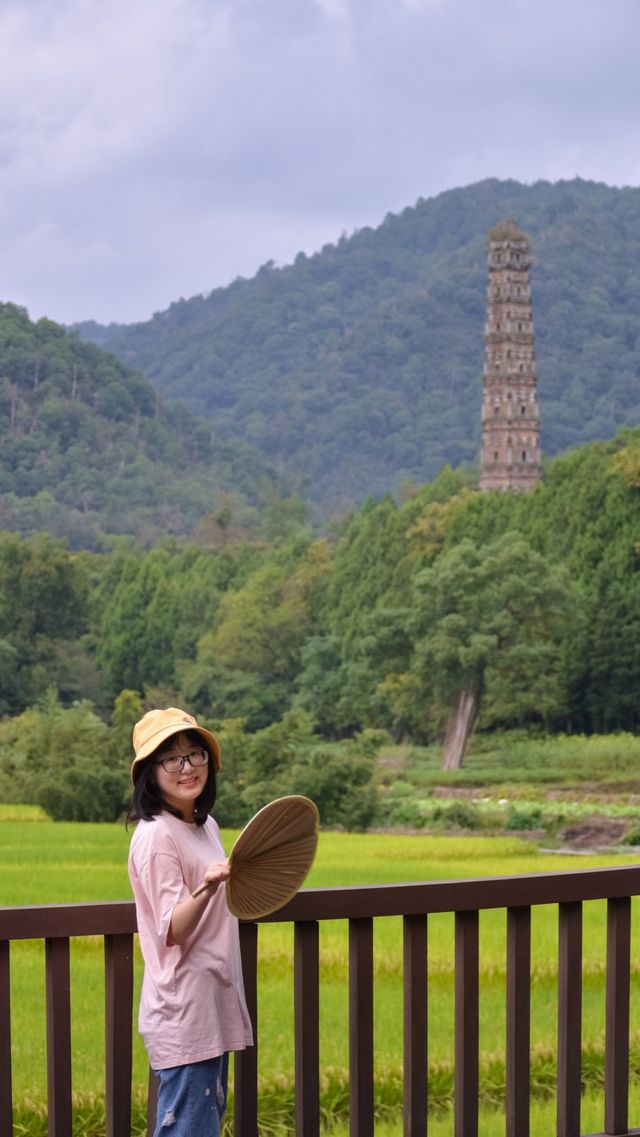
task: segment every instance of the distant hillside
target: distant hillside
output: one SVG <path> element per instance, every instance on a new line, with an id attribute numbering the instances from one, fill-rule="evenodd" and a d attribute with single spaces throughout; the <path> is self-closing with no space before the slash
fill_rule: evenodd
<path id="1" fill-rule="evenodd" d="M 202 517 L 221 511 L 226 526 L 231 518 L 250 524 L 259 500 L 273 491 L 277 480 L 265 461 L 247 445 L 212 441 L 210 426 L 177 404 L 168 409 L 147 380 L 101 348 L 83 342 L 46 318 L 32 324 L 24 308 L 0 303 L 0 528 L 28 533 L 41 530 L 67 537 L 73 547 L 101 548 L 116 534 L 131 534 L 146 544 L 167 534 L 188 534 Z"/>
<path id="2" fill-rule="evenodd" d="M 618 189 L 577 180 L 555 184 L 489 180 L 445 193 L 385 219 L 377 229 L 363 229 L 310 257 L 300 254 L 293 265 L 280 269 L 266 264 L 252 280 L 239 280 L 206 296 L 179 301 L 147 322 L 129 326 L 80 325 L 80 335 L 108 347 L 129 365 L 141 370 L 166 397 L 178 398 L 211 421 L 218 438 L 240 436 L 271 461 L 304 477 L 304 491 L 327 511 L 393 487 L 406 477 L 420 481 L 431 479 L 444 462 L 477 461 L 486 281 L 485 239 L 489 227 L 509 216 L 531 237 L 535 264 L 532 279 L 544 450 L 550 455 L 584 441 L 612 436 L 620 425 L 640 423 L 640 189 Z"/>

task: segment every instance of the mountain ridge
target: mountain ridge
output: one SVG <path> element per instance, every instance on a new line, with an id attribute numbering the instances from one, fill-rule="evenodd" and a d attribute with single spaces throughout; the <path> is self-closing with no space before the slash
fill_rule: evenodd
<path id="1" fill-rule="evenodd" d="M 511 216 L 533 242 L 532 288 L 543 449 L 549 456 L 589 440 L 613 436 L 619 427 L 640 422 L 640 188 L 619 189 L 581 180 L 527 184 L 489 179 L 446 192 L 386 217 L 377 229 L 365 228 L 279 269 L 270 261 L 249 280 L 241 279 L 201 297 L 178 301 L 148 321 L 131 325 L 76 326 L 82 338 L 97 338 L 127 364 L 141 370 L 167 399 L 177 398 L 212 423 L 216 438 L 240 437 L 295 478 L 322 513 L 347 509 L 369 495 L 397 489 L 403 480 L 428 482 L 444 464 L 475 463 L 479 451 L 486 280 L 486 234 L 500 220 Z"/>
<path id="2" fill-rule="evenodd" d="M 108 548 L 117 536 L 126 535 L 148 544 L 166 535 L 187 536 L 204 517 L 221 510 L 248 525 L 258 526 L 257 507 L 264 495 L 275 495 L 280 481 L 266 461 L 241 442 L 215 442 L 209 425 L 175 402 L 169 407 L 148 381 L 102 348 L 84 342 L 47 318 L 32 322 L 24 308 L 8 303 L 0 306 L 0 528 L 28 534 L 44 531 L 67 539 L 73 548 Z"/>

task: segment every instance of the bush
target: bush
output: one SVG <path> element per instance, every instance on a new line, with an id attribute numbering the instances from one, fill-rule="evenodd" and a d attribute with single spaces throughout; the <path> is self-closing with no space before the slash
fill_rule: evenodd
<path id="1" fill-rule="evenodd" d="M 533 808 L 526 810 L 520 810 L 516 808 L 511 808 L 505 823 L 505 829 L 512 831 L 525 831 L 540 828 L 542 824 L 542 811 L 538 808 Z"/>
<path id="2" fill-rule="evenodd" d="M 372 823 L 377 808 L 377 791 L 374 780 L 375 760 L 372 754 L 362 752 L 373 749 L 368 738 L 363 746 L 360 739 L 331 746 L 314 742 L 312 718 L 304 711 L 296 710 L 286 714 L 281 721 L 253 734 L 245 734 L 242 719 L 224 722 L 221 732 L 222 768 L 215 814 L 221 826 L 244 825 L 256 811 L 270 800 L 288 794 L 301 794 L 310 798 L 318 806 L 322 825 L 356 831 L 366 830 Z"/>
<path id="3" fill-rule="evenodd" d="M 309 750 L 292 768 L 288 782 L 288 792 L 302 794 L 311 798 L 318 807 L 322 824 L 329 827 L 335 827 L 350 831 L 363 831 L 370 827 L 376 813 L 377 791 L 374 782 L 374 759 L 358 755 L 356 745 L 343 745 L 340 750 L 318 747 Z"/>
<path id="4" fill-rule="evenodd" d="M 114 749 L 110 729 L 95 713 L 89 701 L 81 701 L 68 708 L 62 707 L 55 692 L 49 692 L 37 706 L 30 708 L 19 716 L 0 724 L 0 791 L 5 800 L 40 805 L 53 820 L 115 821 L 122 814 L 129 787 L 129 766 Z"/>
<path id="5" fill-rule="evenodd" d="M 388 798 L 394 800 L 402 798 L 415 797 L 415 788 L 411 783 L 399 778 L 388 788 Z"/>
<path id="6" fill-rule="evenodd" d="M 376 816 L 376 822 L 383 827 L 396 827 L 422 829 L 425 825 L 425 815 L 419 802 L 409 795 L 393 795 L 389 793 L 382 801 L 378 808 Z"/>
<path id="7" fill-rule="evenodd" d="M 354 742 L 361 754 L 366 757 L 375 757 L 382 747 L 391 743 L 391 739 L 387 731 L 377 729 L 367 728 L 355 735 Z"/>
<path id="8" fill-rule="evenodd" d="M 88 822 L 115 821 L 123 814 L 128 788 L 128 779 L 115 771 L 100 772 L 86 765 L 76 765 L 63 773 L 60 777 L 47 779 L 42 785 L 37 795 L 38 803 L 54 821 L 77 821 Z"/>
<path id="9" fill-rule="evenodd" d="M 436 807 L 432 815 L 433 822 L 444 828 L 476 829 L 481 827 L 482 821 L 479 810 L 474 806 L 465 802 L 456 802 L 445 807 Z"/>

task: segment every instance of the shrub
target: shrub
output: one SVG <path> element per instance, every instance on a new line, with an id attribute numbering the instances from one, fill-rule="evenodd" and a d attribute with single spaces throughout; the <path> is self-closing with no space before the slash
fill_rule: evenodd
<path id="1" fill-rule="evenodd" d="M 128 788 L 128 779 L 118 772 L 106 770 L 98 772 L 87 764 L 78 764 L 59 776 L 46 779 L 37 792 L 37 802 L 54 821 L 77 821 L 90 822 L 115 821 L 122 815 Z"/>
<path id="2" fill-rule="evenodd" d="M 506 820 L 505 825 L 505 830 L 516 831 L 525 831 L 540 828 L 542 824 L 542 812 L 540 808 L 522 809 L 518 809 L 512 807 Z"/>
<path id="3" fill-rule="evenodd" d="M 351 831 L 363 831 L 370 827 L 376 813 L 377 793 L 373 778 L 374 772 L 373 759 L 359 755 L 356 745 L 346 745 L 339 750 L 321 747 L 313 748 L 299 758 L 290 773 L 288 792 L 304 794 L 312 799 L 318 807 L 322 824 Z"/>
<path id="4" fill-rule="evenodd" d="M 376 822 L 385 827 L 404 827 L 419 829 L 424 828 L 426 821 L 424 812 L 419 802 L 407 795 L 394 796 L 390 794 L 385 796 L 376 813 Z"/>
<path id="5" fill-rule="evenodd" d="M 481 827 L 482 821 L 479 811 L 474 805 L 462 801 L 453 803 L 445 807 L 436 807 L 432 815 L 433 822 L 445 828 L 477 829 Z"/>
<path id="6" fill-rule="evenodd" d="M 312 799 L 318 807 L 322 825 L 361 832 L 371 825 L 377 808 L 377 791 L 374 779 L 376 758 L 369 751 L 372 747 L 357 740 L 335 745 L 314 743 L 313 720 L 305 711 L 297 710 L 288 713 L 281 721 L 253 734 L 245 734 L 242 720 L 226 721 L 220 734 L 222 753 L 222 772 L 215 815 L 222 826 L 242 825 L 262 806 L 272 799 L 288 794 L 301 794 Z"/>
<path id="7" fill-rule="evenodd" d="M 17 717 L 0 724 L 0 790 L 6 801 L 40 805 L 53 820 L 115 821 L 122 814 L 129 789 L 129 771 L 120 754 L 114 751 L 110 729 L 95 713 L 90 702 L 82 700 L 68 708 L 61 705 L 55 692 L 50 691 L 40 702 Z"/>

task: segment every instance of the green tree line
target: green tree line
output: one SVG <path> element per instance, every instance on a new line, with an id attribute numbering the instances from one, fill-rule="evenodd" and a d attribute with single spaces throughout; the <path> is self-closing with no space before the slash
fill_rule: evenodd
<path id="1" fill-rule="evenodd" d="M 184 704 L 221 733 L 226 758 L 221 803 L 223 816 L 238 824 L 269 794 L 313 791 L 327 823 L 364 827 L 373 817 L 373 752 L 382 737 L 426 743 L 444 738 L 448 764 L 462 763 L 469 733 L 519 726 L 565 732 L 637 731 L 640 721 L 640 429 L 628 429 L 608 443 L 590 443 L 547 463 L 543 480 L 529 493 L 479 492 L 467 468 L 444 467 L 436 479 L 399 500 L 371 498 L 329 537 L 311 533 L 297 514 L 275 515 L 270 541 L 234 541 L 216 549 L 169 538 L 149 548 L 124 542 L 110 552 L 71 551 L 63 541 L 0 533 L 0 800 L 39 800 L 56 816 L 73 816 L 85 772 L 97 779 L 93 810 L 103 817 L 119 813 L 127 788 L 131 725 L 145 706 Z"/>

